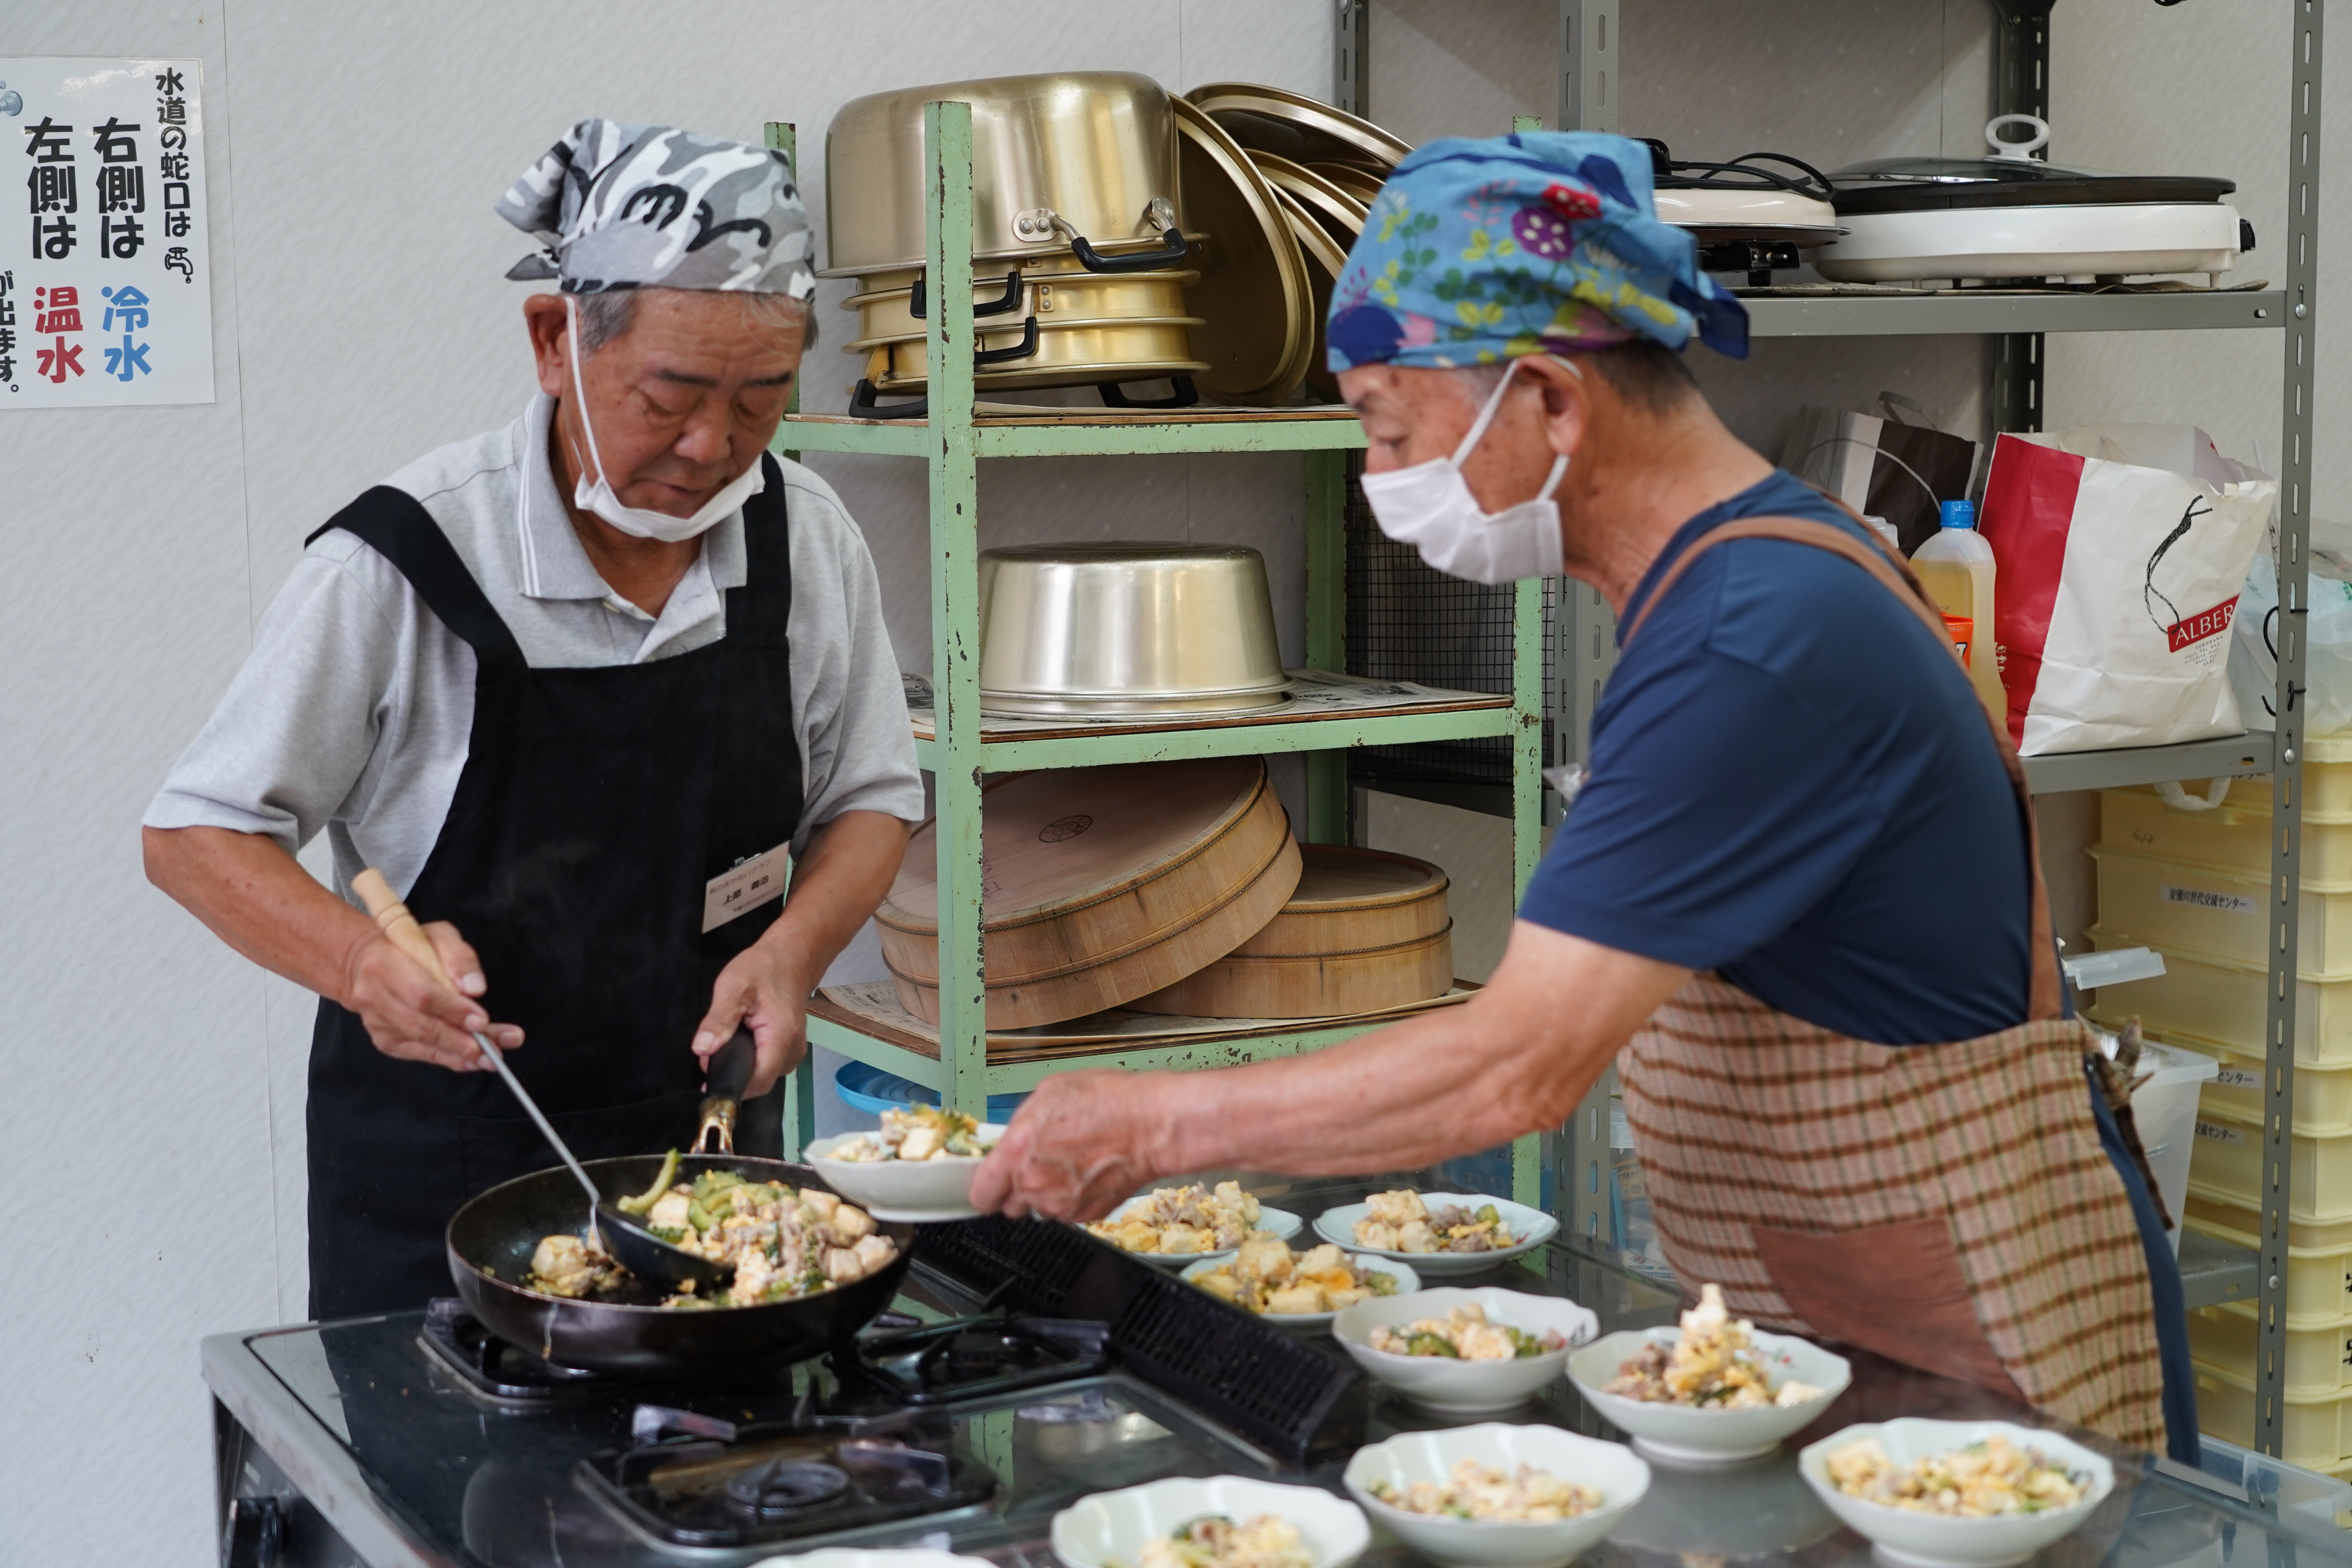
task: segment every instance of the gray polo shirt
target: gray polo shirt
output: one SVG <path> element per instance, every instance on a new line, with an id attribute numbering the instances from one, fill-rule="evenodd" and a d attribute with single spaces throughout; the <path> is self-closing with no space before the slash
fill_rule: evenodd
<path id="1" fill-rule="evenodd" d="M 211 719 L 177 763 L 142 820 L 155 828 L 208 826 L 273 836 L 291 853 L 326 830 L 339 890 L 373 864 L 404 895 L 436 842 L 467 755 L 477 670 L 473 649 L 443 625 L 384 557 L 340 529 L 311 543 L 260 621 L 253 650 Z M 707 531 L 703 550 L 656 619 L 615 595 L 589 561 L 560 498 L 547 452 L 552 401 L 541 394 L 511 426 L 437 449 L 385 481 L 416 498 L 439 524 L 533 668 L 621 666 L 683 654 L 725 637 L 725 590 L 747 580 L 741 512 Z M 849 810 L 875 810 L 911 822 L 922 817 L 923 795 L 896 659 L 883 620 L 875 567 L 859 531 L 828 486 L 806 468 L 783 460 L 793 582 L 789 629 L 793 700 L 805 787 L 796 853 L 814 828 Z"/>

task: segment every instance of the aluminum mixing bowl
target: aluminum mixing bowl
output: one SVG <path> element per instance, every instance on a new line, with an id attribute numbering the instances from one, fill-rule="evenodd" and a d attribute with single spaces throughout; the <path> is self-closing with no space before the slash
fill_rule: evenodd
<path id="1" fill-rule="evenodd" d="M 1253 710 L 1280 703 L 1287 698 L 1263 558 L 1250 548 L 1143 542 L 1022 546 L 983 552 L 979 562 L 982 706 L 986 712 L 1029 717 L 1181 717 Z"/>

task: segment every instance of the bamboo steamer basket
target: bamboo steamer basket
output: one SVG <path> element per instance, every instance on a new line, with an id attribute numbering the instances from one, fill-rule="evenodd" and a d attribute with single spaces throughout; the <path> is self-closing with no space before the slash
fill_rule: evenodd
<path id="1" fill-rule="evenodd" d="M 1084 1016 L 1160 989 L 1230 952 L 1270 921 L 1294 892 L 1300 876 L 1300 852 L 1260 757 L 1238 757 L 1045 771 L 999 778 L 982 791 L 984 1016 L 990 1029 L 1018 1028 Z M 877 913 L 885 957 L 902 1003 L 925 1021 L 940 1020 L 936 819 L 918 828 L 891 891 Z"/>
<path id="2" fill-rule="evenodd" d="M 1447 877 L 1438 867 L 1409 857 L 1337 846 L 1305 846 L 1301 878 L 1290 899 L 1270 922 L 1234 951 L 1172 984 L 1126 1005 L 1136 1011 L 1215 1017 L 1325 1017 L 1377 1010 L 1444 994 L 1454 985 Z"/>

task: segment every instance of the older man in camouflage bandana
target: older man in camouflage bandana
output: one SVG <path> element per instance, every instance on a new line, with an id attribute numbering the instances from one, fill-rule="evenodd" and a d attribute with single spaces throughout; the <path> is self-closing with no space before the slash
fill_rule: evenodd
<path id="1" fill-rule="evenodd" d="M 709 1059 L 745 1030 L 755 1096 L 805 1054 L 803 1007 L 819 977 L 887 890 L 923 796 L 871 561 L 857 530 L 822 479 L 766 453 L 813 338 L 810 226 L 785 159 L 765 149 L 673 129 L 583 120 L 514 184 L 497 211 L 543 247 L 508 275 L 560 284 L 523 301 L 541 392 L 511 426 L 444 447 L 394 475 L 320 529 L 258 627 L 254 653 L 144 819 L 150 877 L 248 957 L 321 994 L 309 1100 L 312 1311 L 320 1316 L 415 1307 L 448 1288 L 441 1229 L 468 1194 L 551 1162 L 548 1150 L 491 1075 L 476 1036 L 500 1049 L 582 1157 L 656 1152 L 689 1135 Z M 347 897 L 355 875 L 377 867 L 431 932 L 446 977 L 405 957 Z M 319 886 L 292 858 L 322 827 L 331 841 L 336 892 Z"/>

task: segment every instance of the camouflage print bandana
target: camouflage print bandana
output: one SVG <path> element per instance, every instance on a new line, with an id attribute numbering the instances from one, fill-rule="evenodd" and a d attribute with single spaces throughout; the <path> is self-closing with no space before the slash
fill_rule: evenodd
<path id="1" fill-rule="evenodd" d="M 562 292 L 583 293 L 642 287 L 780 293 L 804 300 L 814 292 L 811 225 L 782 153 L 672 128 L 627 125 L 586 118 L 539 160 L 496 205 L 499 216 L 543 242 L 546 250 L 520 261 L 506 276 L 516 280 L 560 279 Z"/>

